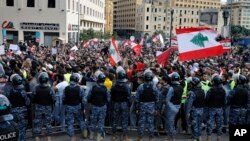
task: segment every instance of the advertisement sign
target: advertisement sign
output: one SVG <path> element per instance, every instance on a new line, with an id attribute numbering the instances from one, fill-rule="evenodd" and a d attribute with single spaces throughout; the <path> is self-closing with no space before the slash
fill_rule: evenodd
<path id="1" fill-rule="evenodd" d="M 21 29 L 36 30 L 58 30 L 60 29 L 60 25 L 55 23 L 30 23 L 22 22 L 21 24 L 20 22 L 20 27 Z"/>
<path id="2" fill-rule="evenodd" d="M 35 34 L 36 38 L 36 42 L 40 42 L 40 32 L 36 32 L 36 36 Z"/>
<path id="3" fill-rule="evenodd" d="M 218 17 L 219 13 L 218 10 L 214 10 L 213 9 L 209 10 L 205 10 L 200 12 L 200 24 L 201 26 L 208 25 L 217 25 L 218 23 Z"/>

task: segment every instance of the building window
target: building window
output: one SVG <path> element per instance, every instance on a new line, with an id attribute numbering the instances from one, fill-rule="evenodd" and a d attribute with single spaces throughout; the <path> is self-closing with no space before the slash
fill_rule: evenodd
<path id="1" fill-rule="evenodd" d="M 148 29 L 148 25 L 146 25 L 146 29 Z"/>
<path id="2" fill-rule="evenodd" d="M 72 9 L 74 12 L 75 4 L 74 6 L 75 2 L 74 0 L 73 1 L 72 7 L 73 5 Z"/>
<path id="3" fill-rule="evenodd" d="M 35 0 L 27 0 L 27 7 L 35 7 Z"/>
<path id="4" fill-rule="evenodd" d="M 154 29 L 156 29 L 156 27 L 158 26 L 154 25 Z"/>
<path id="5" fill-rule="evenodd" d="M 149 16 L 148 17 L 147 15 L 146 20 L 149 21 Z"/>
<path id="6" fill-rule="evenodd" d="M 48 8 L 55 8 L 56 5 L 55 0 L 48 0 Z"/>
<path id="7" fill-rule="evenodd" d="M 149 12 L 149 8 L 147 8 L 147 12 Z"/>
<path id="8" fill-rule="evenodd" d="M 70 9 L 70 1 L 72 0 L 68 0 L 68 9 Z"/>
<path id="9" fill-rule="evenodd" d="M 155 21 L 157 21 L 157 17 L 155 17 Z"/>
<path id="10" fill-rule="evenodd" d="M 6 0 L 6 6 L 14 6 L 14 0 Z"/>

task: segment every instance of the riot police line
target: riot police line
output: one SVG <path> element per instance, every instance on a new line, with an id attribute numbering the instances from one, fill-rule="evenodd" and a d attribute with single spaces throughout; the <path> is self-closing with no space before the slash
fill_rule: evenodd
<path id="1" fill-rule="evenodd" d="M 166 89 L 160 93 L 157 87 L 152 83 L 153 77 L 152 72 L 144 71 L 144 83 L 138 87 L 137 92 L 132 94 L 128 84 L 127 85 L 126 77 L 124 72 L 118 72 L 118 80 L 110 92 L 103 84 L 105 80 L 105 75 L 101 73 L 98 77 L 97 83 L 90 88 L 82 89 L 79 85 L 79 74 L 72 74 L 70 78 L 70 84 L 64 88 L 63 103 L 65 110 L 65 127 L 71 141 L 76 141 L 74 123 L 77 122 L 82 134 L 83 138 L 95 139 L 99 141 L 105 137 L 105 127 L 111 127 L 112 140 L 117 140 L 117 126 L 122 126 L 122 136 L 123 140 L 128 141 L 128 128 L 137 128 L 138 132 L 138 141 L 141 141 L 144 135 L 144 128 L 148 127 L 149 137 L 150 141 L 154 141 L 154 131 L 158 132 L 158 127 L 163 127 L 162 131 L 167 132 L 168 139 L 173 140 L 176 133 L 175 117 L 181 108 L 181 99 L 183 95 L 183 87 L 179 84 L 180 77 L 177 73 L 173 73 L 170 77 L 166 76 L 164 78 Z M 230 103 L 230 119 L 229 120 L 231 124 L 246 124 L 249 117 L 247 117 L 247 107 L 249 103 L 249 90 L 246 86 L 246 78 L 240 74 L 237 80 L 238 85 L 230 96 L 226 97 L 226 92 L 222 86 L 222 80 L 220 76 L 216 74 L 212 77 L 212 85 L 207 94 L 202 90 L 199 78 L 193 77 L 190 83 L 189 93 L 186 107 L 187 115 L 187 119 L 192 127 L 192 139 L 201 140 L 201 126 L 203 118 L 203 114 L 207 111 L 207 141 L 210 141 L 214 123 L 216 124 L 217 136 L 217 140 L 221 141 L 222 127 L 223 108 L 227 102 Z M 17 131 L 19 140 L 26 140 L 27 118 L 27 110 L 26 106 L 32 104 L 32 116 L 34 115 L 32 127 L 33 135 L 37 141 L 40 140 L 40 136 L 42 132 L 43 123 L 46 127 L 46 134 L 48 141 L 52 140 L 53 129 L 51 123 L 53 121 L 52 117 L 53 105 L 56 99 L 55 93 L 48 83 L 49 78 L 47 73 L 43 72 L 38 77 L 39 82 L 32 94 L 28 95 L 24 90 L 22 84 L 22 78 L 16 74 L 12 75 L 11 78 L 14 88 L 7 97 L 11 101 L 8 103 L 6 99 L 4 104 L 0 105 L 1 114 L 6 115 L 3 119 L 8 120 L 16 119 L 19 125 L 11 124 L 11 130 L 14 126 L 14 131 Z M 8 136 L 9 132 L 5 138 L 15 136 Z M 82 111 L 85 111 L 84 117 Z"/>

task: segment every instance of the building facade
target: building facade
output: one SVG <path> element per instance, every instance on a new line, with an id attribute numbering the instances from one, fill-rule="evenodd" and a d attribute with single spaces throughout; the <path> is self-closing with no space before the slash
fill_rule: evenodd
<path id="1" fill-rule="evenodd" d="M 136 32 L 139 33 L 146 34 L 147 32 L 150 36 L 151 35 L 156 31 L 164 31 L 167 35 L 169 30 L 167 27 L 167 4 L 165 0 L 156 0 L 152 1 L 148 0 L 144 0 L 142 4 L 137 6 L 136 13 Z"/>
<path id="2" fill-rule="evenodd" d="M 250 1 L 248 0 L 233 0 L 232 3 L 230 2 L 227 3 L 227 5 L 224 5 L 222 6 L 224 10 L 228 10 L 230 12 L 231 10 L 231 24 L 234 25 L 240 25 L 248 29 L 250 29 Z"/>
<path id="3" fill-rule="evenodd" d="M 136 7 L 142 3 L 142 0 L 113 0 L 113 4 L 114 8 L 113 13 L 114 13 L 113 18 L 114 26 L 113 26 L 115 33 L 116 31 L 118 35 L 123 36 L 129 36 L 134 34 L 136 29 Z"/>
<path id="4" fill-rule="evenodd" d="M 0 34 L 0 43 L 5 42 L 17 44 L 19 41 L 26 42 L 38 42 L 43 45 L 50 46 L 55 45 L 54 41 L 58 39 L 64 42 L 76 42 L 78 33 L 78 26 L 80 22 L 80 30 L 87 28 L 93 28 L 96 30 L 104 30 L 104 0 L 40 0 L 0 0 L 0 18 L 1 28 L 2 34 Z M 99 7 L 95 6 L 99 4 Z"/>
<path id="5" fill-rule="evenodd" d="M 113 33 L 113 0 L 106 0 L 105 3 L 105 26 L 104 31 L 111 34 Z"/>
<path id="6" fill-rule="evenodd" d="M 201 0 L 152 0 L 144 0 L 142 4 L 137 6 L 136 15 L 136 31 L 144 33 L 152 34 L 156 31 L 160 30 L 166 33 L 166 36 L 170 36 L 171 19 L 172 17 L 172 35 L 175 35 L 175 28 L 184 28 L 193 27 L 204 26 L 212 28 L 220 33 L 221 33 L 221 29 L 223 25 L 222 10 L 220 10 L 220 0 L 207 0 L 209 1 Z M 205 21 L 210 18 L 212 18 L 213 24 Z M 173 15 L 171 15 L 171 11 L 173 11 Z"/>

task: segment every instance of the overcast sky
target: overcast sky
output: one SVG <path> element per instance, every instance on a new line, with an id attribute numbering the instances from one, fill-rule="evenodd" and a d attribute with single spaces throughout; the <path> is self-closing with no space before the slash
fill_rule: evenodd
<path id="1" fill-rule="evenodd" d="M 227 1 L 228 0 L 221 0 L 222 3 L 223 1 L 223 3 Z"/>

